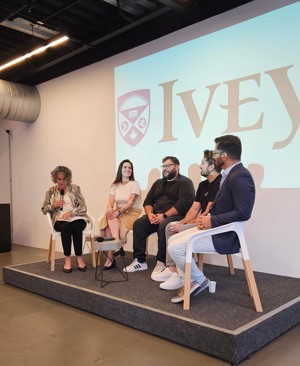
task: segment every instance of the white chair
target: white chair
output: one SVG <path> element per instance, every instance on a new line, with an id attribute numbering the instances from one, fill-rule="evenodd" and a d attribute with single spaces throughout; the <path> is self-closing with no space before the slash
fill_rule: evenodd
<path id="1" fill-rule="evenodd" d="M 194 245 L 195 241 L 204 237 L 232 231 L 236 232 L 238 236 L 240 244 L 240 249 L 239 253 L 232 254 L 232 256 L 236 256 L 242 259 L 248 286 L 250 294 L 253 299 L 256 311 L 261 312 L 263 311 L 254 275 L 250 262 L 249 252 L 248 251 L 244 234 L 244 229 L 245 221 L 240 222 L 235 222 L 210 229 L 200 231 L 189 238 L 187 245 L 186 257 L 185 276 L 184 300 L 183 307 L 184 310 L 189 310 L 190 306 L 190 293 L 191 271 L 192 257 L 194 250 Z M 208 254 L 219 254 L 214 252 Z"/>
<path id="2" fill-rule="evenodd" d="M 49 228 L 51 233 L 48 254 L 48 263 L 51 262 L 51 271 L 55 271 L 55 251 L 56 239 L 61 236 L 60 232 L 55 231 L 53 226 L 50 213 L 47 213 L 46 215 Z M 91 244 L 92 266 L 96 267 L 95 253 L 94 246 L 94 228 L 95 220 L 92 215 L 87 212 L 86 214 L 88 217 L 90 222 L 87 226 L 83 232 L 84 239 L 86 240 L 86 237 L 88 237 Z"/>

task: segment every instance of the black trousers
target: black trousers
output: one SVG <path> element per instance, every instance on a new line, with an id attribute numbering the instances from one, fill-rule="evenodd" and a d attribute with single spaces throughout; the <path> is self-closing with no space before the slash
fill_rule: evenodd
<path id="1" fill-rule="evenodd" d="M 56 221 L 54 225 L 54 229 L 59 232 L 61 232 L 61 237 L 64 254 L 66 256 L 71 256 L 71 251 L 72 237 L 73 241 L 74 251 L 76 256 L 82 256 L 82 233 L 86 226 L 86 221 L 82 219 L 78 219 L 80 220 L 75 220 L 71 222 L 65 221 Z"/>
<path id="2" fill-rule="evenodd" d="M 165 219 L 159 224 L 151 224 L 146 214 L 135 221 L 133 227 L 133 242 L 134 258 L 137 258 L 140 263 L 144 263 L 146 260 L 146 248 L 147 238 L 153 233 L 157 232 L 158 238 L 158 249 L 156 259 L 161 262 L 166 263 L 166 244 L 165 229 L 168 223 L 174 221 L 178 221 L 182 219 L 184 215 L 178 215 L 169 217 Z"/>

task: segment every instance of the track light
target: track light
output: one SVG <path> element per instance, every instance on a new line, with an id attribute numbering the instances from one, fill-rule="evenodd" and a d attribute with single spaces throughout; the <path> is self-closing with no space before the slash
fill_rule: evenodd
<path id="1" fill-rule="evenodd" d="M 47 49 L 51 47 L 57 46 L 63 42 L 67 41 L 69 38 L 70 37 L 64 36 L 48 44 L 20 57 L 5 64 L 1 66 L 0 67 L 0 71 L 5 69 L 24 60 L 42 52 Z"/>

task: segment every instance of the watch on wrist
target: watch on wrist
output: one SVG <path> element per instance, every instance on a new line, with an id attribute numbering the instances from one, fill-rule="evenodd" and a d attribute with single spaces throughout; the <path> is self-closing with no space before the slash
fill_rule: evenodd
<path id="1" fill-rule="evenodd" d="M 165 219 L 169 217 L 168 216 L 165 212 L 163 215 L 164 220 Z"/>

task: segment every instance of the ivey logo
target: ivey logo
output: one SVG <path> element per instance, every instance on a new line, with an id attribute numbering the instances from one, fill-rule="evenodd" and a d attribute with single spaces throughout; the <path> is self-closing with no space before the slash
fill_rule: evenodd
<path id="1" fill-rule="evenodd" d="M 122 95 L 123 96 L 118 97 L 118 124 L 120 133 L 125 142 L 132 146 L 136 145 L 141 141 L 145 134 L 148 128 L 150 119 L 150 89 L 141 89 L 139 90 L 135 90 Z"/>

